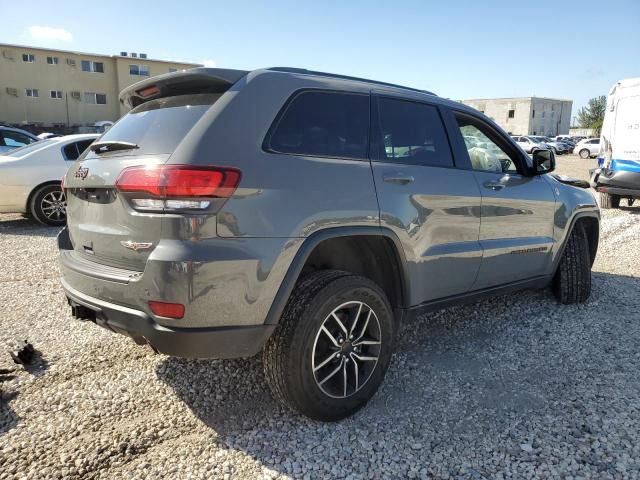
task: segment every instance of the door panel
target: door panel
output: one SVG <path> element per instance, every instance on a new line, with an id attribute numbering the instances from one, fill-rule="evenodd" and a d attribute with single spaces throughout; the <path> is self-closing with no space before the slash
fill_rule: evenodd
<path id="1" fill-rule="evenodd" d="M 412 306 L 426 301 L 466 292 L 471 288 L 479 268 L 482 254 L 478 239 L 480 225 L 479 190 L 472 172 L 447 168 L 415 166 L 402 166 L 386 163 L 373 163 L 374 177 L 379 200 L 382 227 L 390 228 L 401 239 L 409 266 L 412 288 Z M 406 185 L 385 182 L 384 177 L 397 176 L 401 173 L 414 178 L 413 182 Z"/>
<path id="2" fill-rule="evenodd" d="M 480 240 L 484 252 L 481 266 L 474 289 L 480 289 L 520 280 L 544 274 L 551 259 L 551 249 L 553 242 L 553 222 L 555 206 L 555 199 L 552 189 L 540 176 L 524 177 L 518 174 L 508 174 L 488 172 L 474 172 L 482 193 Z M 502 188 L 486 187 L 494 184 L 503 186 Z"/>
<path id="3" fill-rule="evenodd" d="M 381 225 L 392 230 L 399 238 L 403 246 L 412 285 L 410 304 L 415 305 L 431 300 L 464 293 L 470 289 L 479 270 L 482 254 L 478 239 L 480 224 L 480 191 L 472 171 L 455 168 L 450 147 L 438 108 L 432 105 L 389 98 L 377 98 L 376 103 L 372 155 L 372 166 L 380 210 Z"/>
<path id="4" fill-rule="evenodd" d="M 457 134 L 451 136 L 460 143 L 463 136 L 474 138 L 473 146 L 468 145 L 466 153 L 469 157 L 474 176 L 481 193 L 481 222 L 479 240 L 483 250 L 483 257 L 477 277 L 472 289 L 477 290 L 514 282 L 545 274 L 551 261 L 551 249 L 553 242 L 553 223 L 555 207 L 555 197 L 551 187 L 541 176 L 531 176 L 531 166 L 527 157 L 499 129 L 468 113 L 456 112 L 455 116 L 458 125 Z"/>

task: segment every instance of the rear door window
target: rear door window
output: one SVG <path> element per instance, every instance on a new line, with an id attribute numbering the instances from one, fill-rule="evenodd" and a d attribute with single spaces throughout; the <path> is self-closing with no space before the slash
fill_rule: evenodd
<path id="1" fill-rule="evenodd" d="M 326 157 L 363 159 L 368 158 L 369 104 L 369 96 L 364 94 L 318 91 L 305 91 L 294 96 L 276 121 L 265 145 L 266 150 L 277 153 Z"/>
<path id="2" fill-rule="evenodd" d="M 101 137 L 100 141 L 118 141 L 134 143 L 140 147 L 136 150 L 130 151 L 120 151 L 120 155 L 131 155 L 133 151 L 135 155 L 156 154 L 171 154 L 188 133 L 204 114 L 222 94 L 194 94 L 162 98 L 145 102 L 132 110 L 120 120 Z M 96 153 L 90 152 L 86 158 L 96 157 Z"/>
<path id="3" fill-rule="evenodd" d="M 378 143 L 378 159 L 382 161 L 440 167 L 453 167 L 453 160 L 450 147 L 444 126 L 438 108 L 432 105 L 410 101 L 381 97 L 377 101 L 379 122 Z"/>

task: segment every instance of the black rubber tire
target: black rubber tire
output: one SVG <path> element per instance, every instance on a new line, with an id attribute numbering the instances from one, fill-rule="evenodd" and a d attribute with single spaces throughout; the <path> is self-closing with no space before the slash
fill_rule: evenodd
<path id="1" fill-rule="evenodd" d="M 331 270 L 321 270 L 307 275 L 297 283 L 275 331 L 263 349 L 263 363 L 266 379 L 275 398 L 282 404 L 312 419 L 323 421 L 337 421 L 353 414 L 367 403 L 382 383 L 391 358 L 395 328 L 392 310 L 384 293 L 378 285 L 366 278 L 346 272 Z M 382 345 L 377 364 L 366 384 L 357 392 L 346 398 L 334 398 L 327 395 L 318 387 L 313 376 L 311 361 L 315 337 L 325 318 L 339 305 L 352 300 L 362 300 L 375 311 L 380 324 Z"/>
<path id="2" fill-rule="evenodd" d="M 611 194 L 604 192 L 599 192 L 600 206 L 603 209 L 612 209 L 619 208 L 620 202 L 620 196 Z"/>
<path id="3" fill-rule="evenodd" d="M 50 184 L 39 188 L 39 189 L 32 194 L 29 209 L 30 213 L 36 221 L 44 225 L 53 226 L 64 226 L 66 223 L 66 215 L 63 215 L 61 219 L 51 219 L 46 216 L 42 209 L 42 199 L 48 194 L 52 192 L 60 192 L 61 190 L 60 185 Z"/>
<path id="4" fill-rule="evenodd" d="M 580 158 L 585 159 L 586 159 L 590 158 L 591 154 L 589 150 L 587 149 L 583 149 L 579 151 L 579 154 Z"/>
<path id="5" fill-rule="evenodd" d="M 553 279 L 553 290 L 556 297 L 562 304 L 568 304 L 583 303 L 589 298 L 591 291 L 591 262 L 589 249 L 589 245 L 586 233 L 580 224 L 574 226 L 567 241 L 560 263 Z"/>

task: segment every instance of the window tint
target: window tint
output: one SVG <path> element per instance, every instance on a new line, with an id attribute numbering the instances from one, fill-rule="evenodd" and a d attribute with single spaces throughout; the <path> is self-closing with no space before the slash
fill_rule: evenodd
<path id="1" fill-rule="evenodd" d="M 367 158 L 369 117 L 369 95 L 363 95 L 328 92 L 315 92 L 308 91 L 299 94 L 291 101 L 276 125 L 270 138 L 268 149 L 276 152 L 305 155 L 331 157 L 356 158 L 360 159 Z"/>
<path id="2" fill-rule="evenodd" d="M 72 161 L 78 159 L 79 157 L 94 141 L 95 140 L 91 139 L 72 143 L 64 147 L 63 149 L 66 160 Z"/>
<path id="3" fill-rule="evenodd" d="M 465 141 L 473 170 L 483 171 L 516 173 L 518 169 L 512 158 L 495 142 L 485 133 L 479 123 L 461 116 L 456 116 L 457 122 Z M 467 138 L 473 139 L 473 142 L 468 142 Z"/>
<path id="4" fill-rule="evenodd" d="M 36 141 L 26 135 L 16 132 L 6 130 L 1 132 L 4 138 L 4 142 L 5 146 L 12 147 L 21 147 L 32 143 Z"/>
<path id="5" fill-rule="evenodd" d="M 454 166 L 449 144 L 441 118 L 437 108 L 433 106 L 414 102 L 384 98 L 378 98 L 378 112 L 380 128 L 380 143 L 384 146 L 379 150 L 383 161 L 445 167 Z"/>
<path id="6" fill-rule="evenodd" d="M 139 145 L 140 149 L 135 150 L 135 155 L 172 153 L 180 142 L 181 142 L 202 116 L 221 95 L 217 94 L 194 94 L 162 98 L 145 102 L 132 110 L 122 118 L 101 137 L 102 142 L 115 140 L 134 143 Z M 88 152 L 88 158 L 98 157 L 94 152 Z M 130 155 L 131 151 L 123 151 L 121 155 Z"/>

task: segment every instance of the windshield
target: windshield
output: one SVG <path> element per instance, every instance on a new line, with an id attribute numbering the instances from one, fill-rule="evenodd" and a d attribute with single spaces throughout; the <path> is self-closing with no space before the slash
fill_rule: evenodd
<path id="1" fill-rule="evenodd" d="M 113 126 L 100 138 L 100 142 L 125 142 L 138 145 L 139 149 L 131 150 L 121 150 L 120 154 L 129 155 L 135 151 L 135 155 L 172 153 L 178 145 L 203 115 L 221 95 L 217 94 L 196 94 L 162 98 L 147 102 L 133 109 Z M 87 158 L 94 157 L 95 153 L 89 152 Z"/>
<path id="2" fill-rule="evenodd" d="M 41 140 L 25 146 L 14 149 L 4 155 L 5 156 L 17 158 L 22 157 L 33 152 L 41 149 L 58 142 L 54 139 L 48 139 L 46 140 Z"/>

